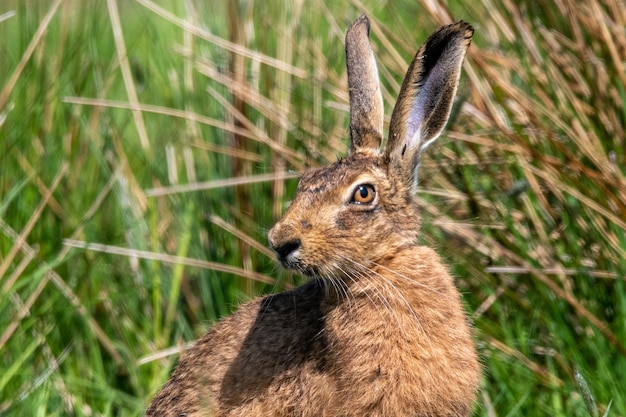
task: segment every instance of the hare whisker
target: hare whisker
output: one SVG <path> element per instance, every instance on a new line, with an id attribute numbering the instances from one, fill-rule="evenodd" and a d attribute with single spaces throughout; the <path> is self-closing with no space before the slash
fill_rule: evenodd
<path id="1" fill-rule="evenodd" d="M 382 313 L 378 305 L 367 290 L 358 283 L 361 281 L 367 281 L 371 283 L 370 287 L 376 292 L 376 296 L 384 305 L 386 309 L 392 316 L 399 327 L 405 326 L 400 319 L 385 293 L 381 288 L 381 283 L 388 289 L 392 289 L 414 318 L 417 325 L 424 334 L 426 334 L 417 315 L 404 295 L 388 278 L 373 269 L 366 266 L 343 255 L 339 255 L 345 260 L 360 268 L 352 270 L 357 273 L 356 280 L 352 276 L 348 276 L 352 281 L 367 297 L 370 301 L 377 309 L 380 315 Z M 375 279 L 380 278 L 380 280 Z"/>
<path id="2" fill-rule="evenodd" d="M 399 272 L 391 269 L 382 264 L 374 262 L 375 265 L 394 275 L 411 283 L 418 286 L 423 288 L 436 294 L 441 296 L 445 295 L 438 290 L 422 282 L 418 281 L 413 278 Z M 418 267 L 420 266 L 415 266 Z"/>

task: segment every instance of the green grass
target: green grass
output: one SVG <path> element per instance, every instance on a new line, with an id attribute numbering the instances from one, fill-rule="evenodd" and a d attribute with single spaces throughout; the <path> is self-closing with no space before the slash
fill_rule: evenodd
<path id="1" fill-rule="evenodd" d="M 290 199 L 296 183 L 288 173 L 325 163 L 345 153 L 348 121 L 343 39 L 346 26 L 364 10 L 373 19 L 372 40 L 378 61 L 388 117 L 409 59 L 431 30 L 453 18 L 471 22 L 477 30 L 462 77 L 459 105 L 445 135 L 422 163 L 420 196 L 424 221 L 422 241 L 437 248 L 451 266 L 476 326 L 476 339 L 486 371 L 476 416 L 587 416 L 586 393 L 574 371 L 579 370 L 602 416 L 610 403 L 609 416 L 626 416 L 623 377 L 626 373 L 626 71 L 626 15 L 620 3 L 477 1 L 447 5 L 407 1 L 350 3 L 307 1 L 289 7 L 278 1 L 251 2 L 49 1 L 7 1 L 0 4 L 0 334 L 0 415 L 137 415 L 169 374 L 180 349 L 249 297 L 298 285 L 300 278 L 277 268 L 266 246 L 266 233 Z M 230 184 L 228 180 L 257 176 L 265 181 Z"/>

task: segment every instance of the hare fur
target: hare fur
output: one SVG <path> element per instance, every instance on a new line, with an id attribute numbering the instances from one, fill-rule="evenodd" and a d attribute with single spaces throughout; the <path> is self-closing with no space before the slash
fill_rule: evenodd
<path id="1" fill-rule="evenodd" d="M 326 167 L 306 172 L 300 179 L 294 200 L 280 221 L 269 231 L 269 242 L 282 264 L 312 278 L 294 290 L 253 300 L 216 325 L 183 356 L 170 379 L 147 407 L 147 416 L 470 416 L 480 377 L 480 367 L 458 290 L 442 261 L 432 249 L 418 245 L 419 219 L 414 199 L 420 154 L 439 136 L 449 116 L 459 80 L 463 60 L 473 34 L 473 28 L 463 21 L 439 28 L 418 51 L 409 68 L 392 115 L 386 147 L 380 151 L 383 134 L 383 105 L 375 60 L 369 42 L 369 20 L 363 15 L 350 26 L 345 39 L 350 97 L 350 150 L 348 156 Z"/>

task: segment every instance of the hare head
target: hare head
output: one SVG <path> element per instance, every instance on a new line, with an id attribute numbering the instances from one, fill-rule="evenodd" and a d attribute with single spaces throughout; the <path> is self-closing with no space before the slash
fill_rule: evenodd
<path id="1" fill-rule="evenodd" d="M 462 64 L 473 34 L 472 26 L 462 21 L 443 27 L 430 36 L 414 57 L 405 77 L 390 121 L 388 138 L 385 147 L 381 149 L 383 134 L 383 103 L 375 59 L 368 40 L 369 22 L 366 16 L 362 16 L 349 27 L 346 37 L 346 51 L 350 107 L 350 148 L 348 156 L 328 166 L 306 172 L 300 179 L 294 200 L 282 218 L 269 232 L 269 242 L 283 265 L 310 276 L 320 275 L 332 279 L 344 279 L 357 276 L 358 272 L 379 264 L 403 247 L 415 245 L 419 227 L 419 221 L 413 197 L 416 190 L 417 170 L 422 152 L 440 135 L 449 117 L 459 80 Z"/>

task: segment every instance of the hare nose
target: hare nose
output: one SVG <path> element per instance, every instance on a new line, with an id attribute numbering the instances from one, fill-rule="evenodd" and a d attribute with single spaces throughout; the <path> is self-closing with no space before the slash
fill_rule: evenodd
<path id="1" fill-rule="evenodd" d="M 301 239 L 295 239 L 276 245 L 277 246 L 272 245 L 273 249 L 278 255 L 280 261 L 285 261 L 289 255 L 298 249 L 301 245 Z"/>

